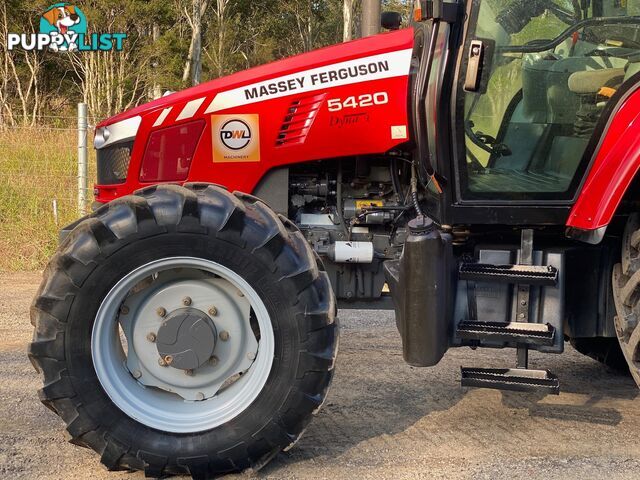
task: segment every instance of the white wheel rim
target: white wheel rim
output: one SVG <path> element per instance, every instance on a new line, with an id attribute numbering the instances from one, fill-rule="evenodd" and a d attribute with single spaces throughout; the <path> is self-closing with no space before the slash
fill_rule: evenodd
<path id="1" fill-rule="evenodd" d="M 210 430 L 228 422 L 246 410 L 256 399 L 265 385 L 272 367 L 275 347 L 274 332 L 266 306 L 255 290 L 239 275 L 223 265 L 205 259 L 189 257 L 174 257 L 151 262 L 136 269 L 120 280 L 105 297 L 97 313 L 93 329 L 91 342 L 93 363 L 98 379 L 107 394 L 116 406 L 131 418 L 151 428 L 174 433 L 186 433 Z M 236 355 L 242 354 L 251 360 L 249 368 L 234 383 L 202 401 L 184 399 L 190 396 L 190 388 L 168 382 L 168 387 L 182 388 L 180 395 L 162 390 L 153 386 L 145 386 L 141 381 L 153 376 L 134 379 L 134 373 L 140 378 L 140 370 L 130 371 L 121 340 L 118 327 L 123 321 L 122 305 L 132 297 L 130 291 L 143 280 L 179 269 L 184 278 L 178 286 L 183 284 L 193 292 L 193 285 L 187 278 L 191 271 L 197 279 L 196 272 L 212 274 L 225 281 L 245 297 L 255 315 L 260 334 L 256 353 L 245 354 L 242 345 Z M 149 316 L 137 318 L 138 312 L 144 312 L 143 307 L 135 311 L 129 311 L 124 315 L 130 317 L 123 328 L 129 350 L 141 343 L 138 333 L 132 340 L 137 322 Z M 148 307 L 148 299 L 159 298 L 150 294 L 138 304 Z M 141 370 L 155 370 L 147 362 Z M 238 323 L 249 321 L 238 316 Z M 240 345 L 251 344 L 250 339 Z M 138 357 L 148 356 L 148 351 Z M 131 350 L 133 356 L 137 351 Z"/>

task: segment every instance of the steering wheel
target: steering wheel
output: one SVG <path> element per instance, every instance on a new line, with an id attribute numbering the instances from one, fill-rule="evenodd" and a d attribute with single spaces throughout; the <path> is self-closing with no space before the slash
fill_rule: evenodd
<path id="1" fill-rule="evenodd" d="M 552 12 L 564 23 L 571 25 L 576 22 L 581 20 L 581 12 L 579 9 L 572 13 L 565 10 L 560 7 L 551 0 L 516 0 L 497 15 L 496 21 L 511 35 L 518 33 L 528 25 L 532 19 L 541 15 L 547 10 Z"/>

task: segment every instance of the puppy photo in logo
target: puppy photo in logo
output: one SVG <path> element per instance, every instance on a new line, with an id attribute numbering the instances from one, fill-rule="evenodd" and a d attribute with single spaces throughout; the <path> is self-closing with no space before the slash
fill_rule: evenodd
<path id="1" fill-rule="evenodd" d="M 64 3 L 59 3 L 50 6 L 48 10 L 43 13 L 40 20 L 40 32 L 54 36 L 60 36 L 61 40 L 57 42 L 51 42 L 49 48 L 54 51 L 78 51 L 77 39 L 79 34 L 86 34 L 87 28 L 86 18 L 83 13 L 78 7 Z"/>

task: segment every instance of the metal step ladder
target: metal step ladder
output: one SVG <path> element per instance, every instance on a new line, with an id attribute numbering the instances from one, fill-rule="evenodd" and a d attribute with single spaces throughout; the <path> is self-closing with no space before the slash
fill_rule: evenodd
<path id="1" fill-rule="evenodd" d="M 557 334 L 554 327 L 549 324 L 529 323 L 530 286 L 556 286 L 558 281 L 558 270 L 552 266 L 533 266 L 533 229 L 522 230 L 520 254 L 517 265 L 493 265 L 474 263 L 462 263 L 459 269 L 459 278 L 464 280 L 515 284 L 517 289 L 517 300 L 516 319 L 512 322 L 483 322 L 472 320 L 462 322 L 458 325 L 457 336 L 463 339 L 480 341 L 498 341 L 517 344 L 516 368 L 497 369 L 493 368 L 461 368 L 461 386 L 475 387 L 526 392 L 539 391 L 558 395 L 560 390 L 558 377 L 546 370 L 532 370 L 528 368 L 529 358 L 529 346 L 553 345 Z"/>

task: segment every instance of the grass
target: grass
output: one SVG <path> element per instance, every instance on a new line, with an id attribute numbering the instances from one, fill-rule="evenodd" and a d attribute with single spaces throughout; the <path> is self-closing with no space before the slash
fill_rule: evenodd
<path id="1" fill-rule="evenodd" d="M 41 270 L 56 250 L 59 230 L 78 218 L 77 193 L 77 133 L 76 129 L 17 128 L 0 131 L 0 271 Z M 89 203 L 91 199 L 95 161 L 90 156 Z M 54 202 L 57 203 L 57 217 L 54 213 Z"/>

